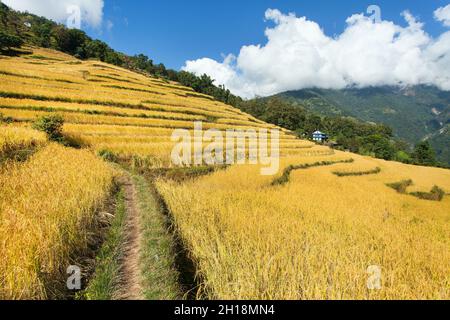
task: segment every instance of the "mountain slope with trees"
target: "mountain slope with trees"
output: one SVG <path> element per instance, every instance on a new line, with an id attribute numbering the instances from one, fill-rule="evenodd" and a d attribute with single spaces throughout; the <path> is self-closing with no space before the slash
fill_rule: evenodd
<path id="1" fill-rule="evenodd" d="M 314 89 L 307 89 L 283 93 L 278 96 L 292 103 L 292 104 L 324 116 L 350 116 L 365 121 L 382 123 L 392 128 L 395 136 L 404 140 L 413 145 L 420 141 L 429 141 L 436 151 L 438 159 L 442 162 L 450 164 L 450 135 L 449 131 L 450 119 L 450 92 L 442 91 L 435 87 L 429 86 L 417 86 L 405 88 L 388 87 L 336 90 Z"/>

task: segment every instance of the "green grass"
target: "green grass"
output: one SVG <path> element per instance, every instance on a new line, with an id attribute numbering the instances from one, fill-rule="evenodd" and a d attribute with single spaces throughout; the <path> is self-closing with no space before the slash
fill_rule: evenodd
<path id="1" fill-rule="evenodd" d="M 200 94 L 188 92 L 184 94 L 188 97 L 192 97 L 197 98 L 204 99 L 212 101 L 217 101 L 212 97 L 211 97 Z"/>
<path id="2" fill-rule="evenodd" d="M 179 113 L 189 115 L 195 115 L 208 116 L 200 111 L 198 113 L 196 112 L 180 110 L 171 110 L 163 107 L 157 108 L 150 108 L 142 104 L 133 104 L 123 103 L 111 101 L 103 101 L 88 99 L 75 99 L 64 97 L 50 97 L 42 95 L 34 94 L 17 93 L 13 92 L 0 91 L 0 98 L 23 99 L 29 99 L 33 100 L 42 101 L 72 103 L 87 104 L 131 109 L 138 110 L 161 112 Z M 154 104 L 154 102 L 148 101 L 144 101 L 141 103 L 149 103 Z M 177 105 L 165 104 L 168 106 L 175 106 Z M 155 104 L 159 104 L 159 102 L 155 102 Z M 114 115 L 118 115 L 115 112 Z M 53 110 L 56 108 L 52 108 Z"/>
<path id="3" fill-rule="evenodd" d="M 356 176 L 360 176 L 369 175 L 378 174 L 381 172 L 381 168 L 377 167 L 377 168 L 370 170 L 366 171 L 352 172 L 339 172 L 337 171 L 332 173 L 339 177 L 345 177 Z"/>
<path id="4" fill-rule="evenodd" d="M 405 180 L 395 183 L 385 184 L 389 187 L 397 191 L 398 193 L 403 194 L 407 194 L 423 200 L 436 201 L 442 201 L 444 197 L 446 194 L 444 190 L 437 186 L 433 187 L 430 192 L 413 192 L 409 193 L 407 192 L 407 188 L 413 185 L 413 182 L 410 178 L 409 180 Z"/>
<path id="5" fill-rule="evenodd" d="M 123 244 L 125 227 L 126 213 L 123 188 L 117 194 L 115 216 L 105 241 L 96 259 L 96 270 L 93 278 L 90 282 L 87 288 L 81 295 L 81 299 L 92 300 L 110 300 L 112 299 L 117 288 L 118 278 L 120 267 L 119 263 L 121 254 L 120 250 Z"/>
<path id="6" fill-rule="evenodd" d="M 102 85 L 102 87 L 116 89 L 123 90 L 127 90 L 132 91 L 141 92 L 158 95 L 165 95 L 167 94 L 155 91 L 150 90 L 142 89 L 127 87 L 120 86 L 116 85 Z"/>
<path id="7" fill-rule="evenodd" d="M 127 79 L 121 77 L 121 78 L 108 75 L 93 74 L 92 76 L 105 79 L 112 80 L 119 82 L 135 84 L 140 85 L 145 85 L 144 83 Z"/>
<path id="8" fill-rule="evenodd" d="M 151 179 L 155 179 L 162 178 L 161 179 L 174 181 L 180 183 L 190 180 L 194 180 L 201 177 L 212 174 L 220 170 L 225 170 L 230 166 L 226 165 L 219 165 L 215 166 L 204 166 L 180 168 L 168 168 L 170 169 L 163 168 L 159 169 L 147 170 L 144 166 L 142 174 L 147 178 Z"/>
<path id="9" fill-rule="evenodd" d="M 143 281 L 143 289 L 144 297 L 149 300 L 173 300 L 182 298 L 181 291 L 179 284 L 179 274 L 176 267 L 176 263 L 175 240 L 173 235 L 169 230 L 170 222 L 168 216 L 164 214 L 162 206 L 157 197 L 153 187 L 144 177 L 135 174 L 131 176 L 136 186 L 138 203 L 138 208 L 141 214 L 142 234 L 142 244 L 141 261 Z"/>
<path id="10" fill-rule="evenodd" d="M 295 170 L 303 170 L 315 167 L 328 166 L 341 163 L 353 163 L 355 159 L 346 159 L 348 160 L 332 161 L 327 161 L 317 162 L 310 164 L 293 165 L 289 166 L 284 170 L 283 174 L 272 182 L 272 186 L 278 186 L 287 184 L 289 181 L 291 172 Z"/>
<path id="11" fill-rule="evenodd" d="M 408 180 L 404 180 L 399 182 L 387 184 L 386 185 L 391 188 L 395 190 L 399 193 L 404 194 L 408 191 L 407 190 L 408 187 L 413 185 L 413 181 L 410 179 Z"/>
<path id="12" fill-rule="evenodd" d="M 130 114 L 112 111 L 104 111 L 84 109 L 68 109 L 59 107 L 55 107 L 33 106 L 15 106 L 1 105 L 0 103 L 0 109 L 11 109 L 15 110 L 36 111 L 50 112 L 71 113 L 75 113 L 93 115 L 98 115 L 111 116 L 123 118 L 129 118 L 152 119 L 172 120 L 179 121 L 188 121 L 193 119 L 188 119 L 184 117 L 159 115 L 151 115 L 143 113 L 141 114 Z M 170 111 L 164 111 L 158 110 L 157 112 L 166 112 L 170 113 Z M 181 112 L 176 113 L 181 115 Z M 148 111 L 153 111 L 152 109 Z M 196 116 L 201 116 L 200 114 Z M 211 122 L 207 120 L 206 122 Z"/>
<path id="13" fill-rule="evenodd" d="M 64 60 L 48 57 L 40 55 L 29 55 L 31 56 L 27 56 L 26 59 L 34 59 L 38 60 L 55 61 L 62 61 Z"/>
<path id="14" fill-rule="evenodd" d="M 439 187 L 438 186 L 434 186 L 430 192 L 414 192 L 409 194 L 423 200 L 436 201 L 442 201 L 445 195 L 445 191 Z"/>
<path id="15" fill-rule="evenodd" d="M 17 77 L 32 79 L 35 79 L 48 81 L 52 81 L 64 83 L 75 84 L 79 82 L 76 82 L 64 79 L 56 79 L 34 76 L 19 74 L 11 72 L 5 71 L 0 70 L 0 75 L 12 76 Z"/>

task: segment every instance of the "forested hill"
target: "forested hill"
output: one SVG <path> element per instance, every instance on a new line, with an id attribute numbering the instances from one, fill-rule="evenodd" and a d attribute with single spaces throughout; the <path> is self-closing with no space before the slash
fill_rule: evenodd
<path id="1" fill-rule="evenodd" d="M 278 96 L 306 109 L 322 115 L 333 116 L 351 116 L 362 120 L 386 124 L 394 130 L 394 135 L 412 144 L 422 140 L 428 140 L 434 148 L 438 158 L 441 162 L 450 163 L 450 92 L 442 91 L 435 87 L 429 86 L 417 86 L 408 88 L 388 87 L 382 87 L 358 89 L 333 90 L 315 89 L 308 89 L 283 93 Z"/>

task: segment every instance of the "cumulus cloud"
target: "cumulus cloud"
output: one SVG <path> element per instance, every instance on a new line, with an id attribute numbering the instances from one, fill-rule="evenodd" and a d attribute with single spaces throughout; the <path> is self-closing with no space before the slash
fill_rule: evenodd
<path id="1" fill-rule="evenodd" d="M 436 20 L 440 21 L 446 26 L 450 27 L 450 4 L 445 7 L 442 7 L 438 9 L 434 12 L 434 17 L 435 15 Z"/>
<path id="2" fill-rule="evenodd" d="M 77 6 L 80 8 L 82 24 L 97 28 L 102 24 L 104 1 L 102 0 L 0 0 L 13 9 L 20 11 L 24 11 L 48 18 L 58 22 L 65 23 L 69 17 L 71 12 L 69 8 L 73 6 Z"/>
<path id="3" fill-rule="evenodd" d="M 265 18 L 274 22 L 276 26 L 266 29 L 267 44 L 251 45 L 243 46 L 237 56 L 229 55 L 221 62 L 206 58 L 186 62 L 183 69 L 199 75 L 206 73 L 216 80 L 216 84 L 223 84 L 236 94 L 249 98 L 256 95 L 265 96 L 285 91 L 314 87 L 340 89 L 348 87 L 361 87 L 385 85 L 404 85 L 433 84 L 445 90 L 450 90 L 450 31 L 435 39 L 425 32 L 422 24 L 410 13 L 406 11 L 402 13 L 407 26 L 401 26 L 389 21 L 377 22 L 362 14 L 355 14 L 348 18 L 346 29 L 339 35 L 332 37 L 326 35 L 319 24 L 304 17 L 299 17 L 294 14 L 283 14 L 278 10 L 268 9 L 265 14 Z M 438 10 L 437 15 L 443 19 L 444 13 Z"/>

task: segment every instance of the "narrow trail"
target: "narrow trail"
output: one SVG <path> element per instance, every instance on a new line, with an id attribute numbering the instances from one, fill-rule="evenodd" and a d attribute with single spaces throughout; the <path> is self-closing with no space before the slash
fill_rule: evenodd
<path id="1" fill-rule="evenodd" d="M 120 182 L 123 187 L 125 198 L 125 204 L 127 216 L 126 220 L 125 237 L 125 241 L 122 250 L 119 287 L 115 295 L 114 299 L 119 300 L 144 300 L 140 262 L 140 256 L 142 239 L 141 230 L 140 212 L 137 203 L 137 194 L 136 187 L 130 176 L 127 174 L 121 178 Z"/>

